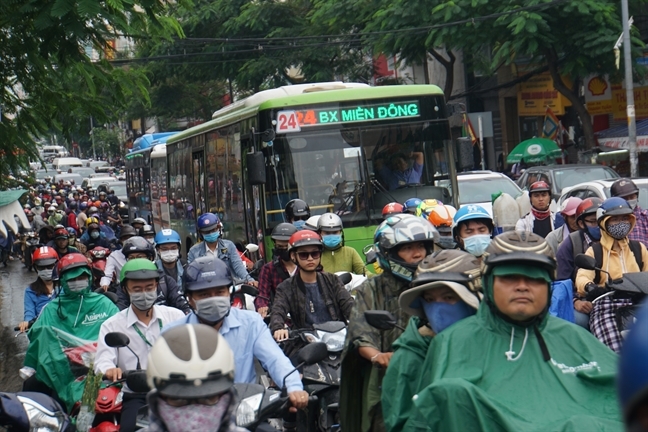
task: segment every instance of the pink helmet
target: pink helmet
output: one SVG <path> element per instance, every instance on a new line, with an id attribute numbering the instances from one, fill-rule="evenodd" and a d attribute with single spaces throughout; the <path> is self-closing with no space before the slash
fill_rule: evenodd
<path id="1" fill-rule="evenodd" d="M 564 216 L 574 216 L 578 207 L 582 201 L 579 197 L 570 197 L 563 202 L 561 206 L 560 213 Z"/>

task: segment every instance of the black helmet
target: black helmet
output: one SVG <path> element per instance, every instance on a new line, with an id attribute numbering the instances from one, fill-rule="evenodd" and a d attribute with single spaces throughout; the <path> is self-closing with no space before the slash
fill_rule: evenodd
<path id="1" fill-rule="evenodd" d="M 212 256 L 204 256 L 196 259 L 187 266 L 184 272 L 184 291 L 187 292 L 201 290 L 215 287 L 230 286 L 232 283 L 232 277 L 228 266 L 221 260 Z"/>
<path id="2" fill-rule="evenodd" d="M 127 258 L 132 253 L 145 253 L 151 260 L 155 255 L 155 251 L 153 246 L 144 238 L 139 236 L 135 236 L 127 240 L 122 247 L 122 251 L 123 255 Z"/>
<path id="3" fill-rule="evenodd" d="M 271 237 L 273 240 L 288 241 L 292 235 L 299 230 L 292 224 L 288 223 L 280 223 L 272 230 Z"/>
<path id="4" fill-rule="evenodd" d="M 120 238 L 127 236 L 137 236 L 137 232 L 136 232 L 135 228 L 130 225 L 124 225 L 121 229 L 120 234 Z"/>
<path id="5" fill-rule="evenodd" d="M 153 227 L 150 225 L 146 224 L 140 228 L 139 232 L 139 236 L 143 237 L 146 236 L 155 236 L 155 231 Z"/>
<path id="6" fill-rule="evenodd" d="M 310 209 L 307 203 L 300 199 L 294 199 L 289 201 L 285 207 L 285 213 L 288 220 L 292 220 L 296 217 L 300 217 L 304 220 L 310 217 Z"/>
<path id="7" fill-rule="evenodd" d="M 638 194 L 639 190 L 635 183 L 631 180 L 627 178 L 622 178 L 615 181 L 612 185 L 610 191 L 612 197 L 625 197 L 634 194 Z"/>
<path id="8" fill-rule="evenodd" d="M 556 263 L 553 251 L 545 239 L 536 234 L 523 231 L 509 231 L 494 237 L 490 244 L 487 248 L 484 256 L 483 269 L 483 274 L 487 275 L 491 273 L 494 267 L 501 265 L 522 265 L 539 266 L 546 270 L 552 279 L 555 280 L 556 272 Z"/>

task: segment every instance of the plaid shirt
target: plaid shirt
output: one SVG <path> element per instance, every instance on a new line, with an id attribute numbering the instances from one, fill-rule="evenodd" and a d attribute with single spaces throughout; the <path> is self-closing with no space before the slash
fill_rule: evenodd
<path id="1" fill-rule="evenodd" d="M 260 297 L 257 297 L 254 302 L 257 310 L 260 308 L 269 306 L 269 302 L 265 299 L 259 298 L 262 296 L 271 299 L 273 298 L 278 285 L 285 280 L 277 269 L 275 260 L 265 264 L 262 268 L 259 275 L 258 291 Z M 288 272 L 283 263 L 284 262 L 278 261 L 278 265 L 284 270 L 285 274 L 289 276 Z"/>
<path id="2" fill-rule="evenodd" d="M 648 248 L 648 210 L 643 210 L 637 205 L 633 212 L 636 218 L 636 222 L 635 226 L 628 236 L 629 239 L 638 241 L 642 243 Z"/>

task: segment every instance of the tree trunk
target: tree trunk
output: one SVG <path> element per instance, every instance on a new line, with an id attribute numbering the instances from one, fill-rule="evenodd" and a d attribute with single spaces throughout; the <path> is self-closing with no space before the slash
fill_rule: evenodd
<path id="1" fill-rule="evenodd" d="M 444 95 L 447 102 L 452 94 L 454 83 L 454 66 L 456 58 L 452 51 L 447 49 L 445 51 L 449 59 L 444 58 L 440 53 L 433 49 L 428 52 L 432 57 L 444 66 L 446 73 L 444 88 Z"/>
<path id="2" fill-rule="evenodd" d="M 589 113 L 586 108 L 585 104 L 580 99 L 577 87 L 574 92 L 568 87 L 563 82 L 558 69 L 558 54 L 553 50 L 546 50 L 545 56 L 553 82 L 554 88 L 566 97 L 572 104 L 581 121 L 585 145 L 585 149 L 592 149 L 595 145 L 595 140 L 592 121 Z"/>

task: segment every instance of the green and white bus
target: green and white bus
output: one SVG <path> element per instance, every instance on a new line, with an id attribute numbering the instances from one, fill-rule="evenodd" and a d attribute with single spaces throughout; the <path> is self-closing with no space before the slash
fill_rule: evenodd
<path id="1" fill-rule="evenodd" d="M 313 215 L 331 212 L 341 215 L 344 225 L 345 244 L 362 251 L 372 240 L 375 228 L 382 221 L 382 208 L 389 202 L 403 202 L 411 197 L 434 198 L 446 203 L 458 204 L 446 188 L 435 186 L 439 180 L 450 180 L 453 190 L 457 191 L 455 161 L 443 92 L 435 85 L 417 85 L 372 87 L 364 84 L 332 82 L 289 86 L 260 92 L 215 112 L 212 120 L 170 137 L 167 142 L 168 187 L 171 225 L 183 238 L 183 256 L 198 241 L 195 220 L 204 212 L 219 213 L 224 224 L 224 236 L 232 241 L 265 243 L 265 258 L 270 259 L 269 236 L 274 226 L 284 221 L 283 209 L 289 200 L 299 198 L 307 202 Z"/>

